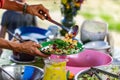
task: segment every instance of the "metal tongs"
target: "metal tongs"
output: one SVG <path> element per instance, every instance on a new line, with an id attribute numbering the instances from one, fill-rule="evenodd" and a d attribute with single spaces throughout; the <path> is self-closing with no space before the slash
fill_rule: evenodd
<path id="1" fill-rule="evenodd" d="M 16 39 L 21 42 L 23 42 L 24 41 L 18 33 L 15 34 L 15 35 L 10 31 L 8 30 L 6 31 Z"/>
<path id="2" fill-rule="evenodd" d="M 95 76 L 99 79 L 97 80 L 102 80 L 102 79 L 99 75 L 98 73 L 102 73 L 110 76 L 118 79 L 119 80 L 120 80 L 120 76 L 109 72 L 107 71 L 102 70 L 97 68 L 92 67 L 88 70 L 81 73 L 84 74 L 93 72 L 91 73 L 95 74 Z M 82 76 L 82 75 L 81 74 L 81 76 Z"/>
<path id="3" fill-rule="evenodd" d="M 91 70 L 95 70 L 94 71 L 102 73 L 110 76 L 116 78 L 120 80 L 120 76 L 109 72 L 107 71 L 106 71 L 96 68 L 91 67 Z"/>

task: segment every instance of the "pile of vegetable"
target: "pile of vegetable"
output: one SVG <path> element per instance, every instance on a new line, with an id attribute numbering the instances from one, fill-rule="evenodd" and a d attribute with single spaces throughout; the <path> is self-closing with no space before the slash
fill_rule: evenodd
<path id="1" fill-rule="evenodd" d="M 49 54 L 56 54 L 61 55 L 66 54 L 64 55 L 74 54 L 78 53 L 83 50 L 83 48 L 82 44 L 77 41 L 78 40 L 73 40 L 72 37 L 72 35 L 65 34 L 67 35 L 63 38 L 65 39 L 56 39 L 46 42 L 41 43 L 42 47 L 42 48 L 39 49 L 44 53 Z"/>

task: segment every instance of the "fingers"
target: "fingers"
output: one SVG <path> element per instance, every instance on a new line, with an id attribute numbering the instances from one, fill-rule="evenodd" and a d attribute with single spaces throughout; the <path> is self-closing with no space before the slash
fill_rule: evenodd
<path id="1" fill-rule="evenodd" d="M 39 13 L 37 13 L 36 16 L 37 16 L 41 19 L 44 20 L 46 18 L 44 16 Z"/>
<path id="2" fill-rule="evenodd" d="M 41 19 L 43 20 L 46 19 L 46 16 L 47 16 L 47 18 L 50 18 L 50 15 L 49 15 L 49 10 L 44 7 L 42 4 L 39 4 L 39 5 L 30 5 L 27 7 L 27 12 L 33 15 L 38 16 Z M 40 11 L 44 12 L 41 14 Z M 44 13 L 45 15 L 42 14 Z M 45 16 L 45 15 L 47 15 Z"/>
<path id="3" fill-rule="evenodd" d="M 38 50 L 36 50 L 37 56 L 40 56 L 46 58 L 50 56 L 51 55 L 46 55 L 42 53 Z"/>
<path id="4" fill-rule="evenodd" d="M 41 46 L 41 45 L 34 42 L 33 45 L 35 47 L 40 48 Z"/>
<path id="5" fill-rule="evenodd" d="M 17 44 L 21 44 L 20 45 L 12 51 L 17 52 L 22 52 L 30 55 L 34 55 L 37 56 L 35 55 L 40 56 L 45 58 L 49 56 L 50 55 L 46 55 L 40 52 L 39 48 L 41 47 L 40 44 L 35 43 L 37 42 L 29 41 L 24 41 L 26 42 L 19 43 Z M 16 53 L 16 55 L 17 55 L 17 54 Z"/>
<path id="6" fill-rule="evenodd" d="M 40 44 L 38 44 L 34 42 L 30 44 L 33 44 L 33 47 L 31 49 L 31 54 L 39 56 L 46 58 L 50 56 L 51 55 L 46 55 L 40 52 L 40 51 L 41 50 L 37 49 L 41 47 Z"/>
<path id="7" fill-rule="evenodd" d="M 38 12 L 39 13 L 38 17 L 39 17 L 43 20 L 47 18 L 50 18 L 49 11 L 49 10 L 45 8 L 42 4 L 40 4 L 40 8 Z"/>
<path id="8" fill-rule="evenodd" d="M 38 56 L 46 58 L 50 56 L 51 55 L 45 55 L 44 53 L 40 52 L 41 51 L 37 48 L 34 48 L 30 49 L 29 55 L 30 54 L 31 55 Z"/>

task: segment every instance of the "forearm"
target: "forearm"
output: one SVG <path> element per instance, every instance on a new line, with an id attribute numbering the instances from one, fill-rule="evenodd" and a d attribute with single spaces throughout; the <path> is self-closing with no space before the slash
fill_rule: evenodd
<path id="1" fill-rule="evenodd" d="M 5 26 L 1 26 L 0 36 L 1 38 L 5 38 L 6 31 L 6 27 Z"/>
<path id="2" fill-rule="evenodd" d="M 45 8 L 42 4 L 36 5 L 29 5 L 15 1 L 11 0 L 5 0 L 5 1 L 2 7 L 4 9 L 12 10 L 17 11 L 22 11 L 24 13 L 29 13 L 29 14 L 37 16 L 43 20 L 46 18 L 47 15 L 48 20 L 49 19 L 51 19 L 51 18 L 49 14 L 49 10 Z M 45 15 L 41 14 L 40 15 L 40 11 L 44 12 L 46 14 L 46 17 Z"/>
<path id="3" fill-rule="evenodd" d="M 23 13 L 24 10 L 23 9 L 25 9 L 25 14 L 26 13 L 30 13 L 28 14 L 34 15 L 34 11 L 32 10 L 31 9 L 32 5 L 31 8 L 28 4 L 26 7 L 26 10 L 25 7 L 25 3 L 17 2 L 19 1 L 9 0 L 5 0 L 4 4 L 2 8 L 5 9 L 17 11 L 22 11 Z"/>
<path id="4" fill-rule="evenodd" d="M 16 1 L 10 0 L 5 0 L 4 4 L 2 8 L 5 9 L 18 11 L 23 11 L 23 3 L 20 3 Z"/>
<path id="5" fill-rule="evenodd" d="M 5 40 L 2 38 L 0 38 L 0 48 L 8 49 L 13 50 L 20 49 L 19 48 L 21 45 L 18 43 L 10 41 Z M 20 50 L 16 50 L 18 51 Z"/>

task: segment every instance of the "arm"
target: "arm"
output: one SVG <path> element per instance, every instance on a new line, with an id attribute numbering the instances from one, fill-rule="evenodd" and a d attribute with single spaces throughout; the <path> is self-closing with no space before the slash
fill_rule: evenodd
<path id="1" fill-rule="evenodd" d="M 6 29 L 5 25 L 4 28 L 2 25 L 0 33 L 0 37 L 5 38 Z"/>
<path id="2" fill-rule="evenodd" d="M 36 55 L 44 57 L 48 57 L 48 55 L 45 55 L 40 52 L 38 48 L 40 48 L 40 45 L 35 43 L 36 42 L 29 41 L 21 43 L 17 42 L 13 42 L 5 40 L 2 38 L 0 38 L 0 48 L 3 48 L 12 50 L 16 52 L 20 52 L 27 53 L 32 55 Z M 40 4 L 41 5 L 28 5 L 26 9 L 26 12 L 30 14 L 35 15 L 42 19 L 46 19 L 45 18 L 42 14 L 41 16 L 39 12 L 41 10 L 47 14 L 49 18 L 48 10 L 45 8 Z M 1 1 L 5 1 L 2 7 L 4 9 L 14 10 L 19 11 L 23 11 L 24 5 L 22 3 L 18 3 L 18 2 L 11 0 L 13 1 L 9 0 L 3 0 Z"/>
<path id="3" fill-rule="evenodd" d="M 14 46 L 15 45 L 16 47 L 20 45 L 19 44 L 14 44 L 16 43 L 5 40 L 2 38 L 0 38 L 0 48 L 3 48 L 13 50 Z"/>
<path id="4" fill-rule="evenodd" d="M 0 36 L 0 37 L 5 38 L 6 27 L 1 27 Z M 0 48 L 0 56 L 3 51 L 1 47 Z M 1 44 L 1 43 L 0 42 L 0 44 Z"/>
<path id="5" fill-rule="evenodd" d="M 39 13 L 41 9 L 44 13 L 45 11 L 45 13 L 48 17 L 49 18 L 50 18 L 48 9 L 47 9 L 41 4 L 37 5 L 26 5 L 26 9 L 25 9 L 27 14 L 28 12 L 29 14 L 37 16 L 43 20 L 44 18 L 45 20 L 45 16 L 40 14 L 41 13 Z M 4 0 L 5 1 L 4 4 L 2 8 L 5 9 L 19 11 L 23 11 L 24 7 L 24 4 L 16 1 Z"/>
<path id="6" fill-rule="evenodd" d="M 26 53 L 32 55 L 36 55 L 44 57 L 48 57 L 50 55 L 44 55 L 44 54 L 40 52 L 38 48 L 40 48 L 40 45 L 35 43 L 36 42 L 30 41 L 24 42 L 22 43 L 9 41 L 5 40 L 2 38 L 0 38 L 0 48 L 3 48 L 15 51 L 16 52 L 21 52 Z"/>
<path id="7" fill-rule="evenodd" d="M 2 8 L 3 9 L 13 10 L 18 11 L 22 11 L 23 7 L 23 3 L 17 2 L 18 1 L 8 0 L 4 0 L 4 4 Z"/>
<path id="8" fill-rule="evenodd" d="M 9 25 L 10 19 L 9 21 L 10 15 L 6 12 L 8 11 L 5 11 L 2 16 L 1 21 L 1 26 L 0 37 L 5 38 L 6 31 Z"/>

